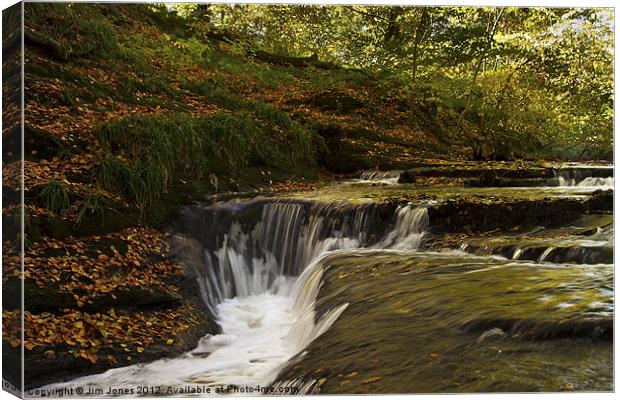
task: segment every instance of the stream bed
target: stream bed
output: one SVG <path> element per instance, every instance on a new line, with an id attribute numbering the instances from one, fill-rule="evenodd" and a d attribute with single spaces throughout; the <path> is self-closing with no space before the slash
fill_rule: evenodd
<path id="1" fill-rule="evenodd" d="M 159 388 L 155 395 L 254 394 L 515 392 L 558 391 L 613 391 L 613 214 L 587 203 L 594 194 L 613 189 L 613 176 L 588 176 L 588 171 L 553 177 L 555 185 L 501 187 L 429 186 L 401 183 L 399 171 L 361 173 L 359 178 L 338 182 L 315 191 L 252 197 L 239 196 L 187 208 L 176 235 L 193 239 L 204 257 L 196 267 L 205 305 L 217 317 L 222 333 L 204 337 L 194 350 L 181 356 L 130 366 L 47 386 L 42 391 L 79 385 L 100 396 L 136 396 L 137 392 L 110 391 L 114 388 L 140 387 Z M 537 208 L 533 218 L 501 214 L 518 212 L 523 205 Z M 555 201 L 558 209 L 574 206 L 575 212 L 550 211 Z"/>

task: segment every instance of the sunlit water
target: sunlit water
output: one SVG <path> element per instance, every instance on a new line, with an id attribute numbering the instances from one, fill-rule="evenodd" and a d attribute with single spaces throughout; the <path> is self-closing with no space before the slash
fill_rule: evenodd
<path id="1" fill-rule="evenodd" d="M 320 302 L 319 313 L 346 298 L 350 305 L 322 338 L 309 345 L 302 356 L 286 369 L 278 384 L 295 385 L 332 394 L 359 393 L 411 393 L 557 391 L 564 390 L 608 391 L 613 389 L 613 355 L 611 339 L 613 328 L 613 264 L 586 265 L 526 262 L 491 256 L 477 257 L 458 252 L 415 253 L 367 250 L 326 260 L 329 268 L 319 295 Z"/>

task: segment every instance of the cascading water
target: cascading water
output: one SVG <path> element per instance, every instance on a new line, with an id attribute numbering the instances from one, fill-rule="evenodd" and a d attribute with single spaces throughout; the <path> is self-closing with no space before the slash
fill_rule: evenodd
<path id="1" fill-rule="evenodd" d="M 566 168 L 557 170 L 556 174 L 558 181 L 558 186 L 567 187 L 594 187 L 613 188 L 614 186 L 613 167 L 600 166 L 598 167 Z"/>
<path id="2" fill-rule="evenodd" d="M 400 177 L 403 171 L 397 170 L 386 171 L 372 170 L 368 170 L 362 172 L 360 176 L 360 181 L 365 181 L 376 182 L 380 183 L 393 184 L 398 183 Z"/>
<path id="3" fill-rule="evenodd" d="M 614 188 L 614 178 L 612 177 L 603 178 L 599 177 L 587 177 L 582 180 L 578 180 L 571 178 L 564 178 L 560 176 L 558 179 L 558 185 L 561 186 L 591 187 L 601 187 Z"/>
<path id="4" fill-rule="evenodd" d="M 199 279 L 204 301 L 217 317 L 223 333 L 203 338 L 196 349 L 179 357 L 110 370 L 102 374 L 83 377 L 67 383 L 49 385 L 42 389 L 54 389 L 67 384 L 105 388 L 116 386 L 160 386 L 181 388 L 187 385 L 203 385 L 214 387 L 270 385 L 288 360 L 325 332 L 349 305 L 342 304 L 319 316 L 315 315 L 315 302 L 328 258 L 349 250 L 366 247 L 416 250 L 421 243 L 428 220 L 426 208 L 407 205 L 396 207 L 375 203 L 358 205 L 301 201 L 279 201 L 262 200 L 188 210 L 182 232 L 200 240 L 204 251 L 205 267 Z"/>

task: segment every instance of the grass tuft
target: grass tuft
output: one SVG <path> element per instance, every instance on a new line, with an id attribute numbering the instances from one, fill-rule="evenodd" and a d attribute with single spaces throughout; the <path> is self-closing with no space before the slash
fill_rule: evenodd
<path id="1" fill-rule="evenodd" d="M 60 213 L 68 209 L 70 205 L 70 201 L 68 187 L 62 182 L 54 179 L 47 182 L 41 191 L 41 192 L 37 198 L 37 202 L 48 210 L 54 213 Z"/>
<path id="2" fill-rule="evenodd" d="M 254 166 L 268 166 L 290 171 L 305 170 L 316 165 L 316 155 L 319 144 L 318 136 L 291 120 L 287 114 L 263 105 L 259 108 L 266 121 L 259 120 L 252 114 L 246 111 L 234 113 L 222 112 L 194 119 L 190 114 L 138 117 L 134 116 L 118 121 L 101 125 L 97 133 L 98 139 L 108 153 L 98 164 L 94 171 L 94 178 L 106 189 L 122 193 L 143 209 L 153 204 L 162 194 L 166 193 L 177 179 L 205 178 L 210 174 L 234 174 L 247 167 Z M 129 164 L 124 159 L 133 160 Z"/>

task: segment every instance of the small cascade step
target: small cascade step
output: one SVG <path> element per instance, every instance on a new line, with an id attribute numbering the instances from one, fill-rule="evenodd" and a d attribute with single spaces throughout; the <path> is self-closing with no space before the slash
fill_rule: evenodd
<path id="1" fill-rule="evenodd" d="M 374 170 L 366 170 L 361 173 L 358 180 L 364 181 L 385 183 L 392 184 L 397 184 L 403 172 L 402 170 L 390 170 L 386 171 Z"/>
<path id="2" fill-rule="evenodd" d="M 544 245 L 536 246 L 525 246 L 521 247 L 515 244 L 511 244 L 492 246 L 476 245 L 463 242 L 459 247 L 460 250 L 477 255 L 497 255 L 514 260 L 525 260 L 539 262 L 562 263 L 587 264 L 608 264 L 613 263 L 613 247 L 604 245 L 598 246 L 548 246 Z"/>
<path id="3" fill-rule="evenodd" d="M 543 187 L 566 186 L 601 187 L 613 187 L 613 166 L 607 165 L 600 166 L 582 165 L 554 167 L 548 166 L 533 166 L 513 167 L 492 165 L 486 166 L 457 165 L 449 167 L 445 166 L 429 167 L 418 167 L 409 169 L 402 172 L 398 181 L 402 183 L 416 183 L 416 178 L 441 177 L 459 179 L 464 179 L 463 183 L 465 187 Z"/>
<path id="4" fill-rule="evenodd" d="M 574 221 L 570 225 L 559 227 L 549 228 L 537 227 L 529 231 L 517 234 L 498 234 L 490 236 L 473 237 L 462 241 L 457 247 L 462 251 L 472 254 L 482 256 L 497 255 L 511 260 L 532 261 L 539 263 L 574 264 L 613 264 L 613 216 L 606 214 L 587 214 Z"/>

